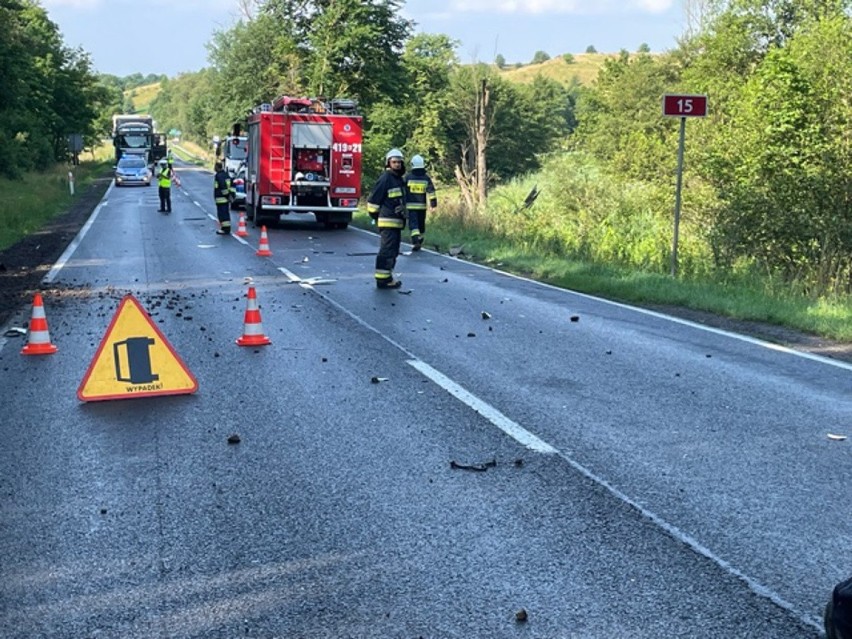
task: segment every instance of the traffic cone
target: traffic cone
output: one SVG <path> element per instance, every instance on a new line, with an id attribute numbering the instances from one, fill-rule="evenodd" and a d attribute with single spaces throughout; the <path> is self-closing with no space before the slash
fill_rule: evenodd
<path id="1" fill-rule="evenodd" d="M 246 226 L 246 222 L 244 213 L 240 213 L 238 225 L 238 229 L 235 236 L 243 237 L 247 237 L 248 235 Z"/>
<path id="2" fill-rule="evenodd" d="M 254 287 L 250 286 L 248 290 L 247 299 L 247 305 L 244 320 L 244 332 L 242 336 L 236 340 L 236 344 L 240 346 L 253 346 L 268 345 L 272 343 L 263 333 L 261 318 L 256 297 L 256 292 Z"/>
<path id="3" fill-rule="evenodd" d="M 262 226 L 259 248 L 256 252 L 256 256 L 273 256 L 269 246 L 267 233 L 266 226 Z"/>
<path id="4" fill-rule="evenodd" d="M 28 342 L 21 351 L 21 354 L 28 355 L 37 355 L 52 354 L 57 352 L 58 348 L 51 343 L 46 316 L 44 310 L 42 297 L 40 293 L 36 293 L 34 299 L 31 320 L 29 324 L 28 337 Z"/>

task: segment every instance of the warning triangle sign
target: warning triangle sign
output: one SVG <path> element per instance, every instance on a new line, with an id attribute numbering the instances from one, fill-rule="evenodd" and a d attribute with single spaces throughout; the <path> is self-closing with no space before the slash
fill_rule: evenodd
<path id="1" fill-rule="evenodd" d="M 194 393 L 198 387 L 198 382 L 136 298 L 127 294 L 122 300 L 77 391 L 78 398 L 82 401 L 96 401 Z"/>

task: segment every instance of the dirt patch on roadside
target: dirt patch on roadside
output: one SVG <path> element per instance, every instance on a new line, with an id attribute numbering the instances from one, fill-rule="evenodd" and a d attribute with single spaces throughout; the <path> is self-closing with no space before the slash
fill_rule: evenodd
<path id="1" fill-rule="evenodd" d="M 86 222 L 109 187 L 112 178 L 106 177 L 97 180 L 84 191 L 68 211 L 58 216 L 48 225 L 39 232 L 0 252 L 0 327 L 4 326 L 17 310 L 32 303 L 32 297 L 36 291 L 43 291 L 51 287 L 42 284 L 42 280 Z M 852 344 L 832 341 L 771 324 L 733 319 L 706 312 L 672 306 L 653 305 L 646 307 L 652 310 L 730 332 L 743 334 L 798 350 L 852 363 Z"/>
<path id="2" fill-rule="evenodd" d="M 42 284 L 43 279 L 89 218 L 109 187 L 112 178 L 105 177 L 96 180 L 83 191 L 67 211 L 57 216 L 44 228 L 0 252 L 0 327 L 4 326 L 18 309 L 32 303 L 33 294 L 38 291 L 43 291 L 48 287 Z"/>

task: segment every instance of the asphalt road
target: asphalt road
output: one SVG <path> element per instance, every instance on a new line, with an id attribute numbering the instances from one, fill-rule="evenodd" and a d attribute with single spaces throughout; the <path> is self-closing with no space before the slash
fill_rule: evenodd
<path id="1" fill-rule="evenodd" d="M 851 443 L 827 437 L 850 432 L 852 366 L 549 287 L 428 251 L 400 257 L 401 291 L 377 291 L 372 280 L 376 236 L 354 229 L 333 232 L 299 220 L 268 230 L 272 257 L 257 257 L 258 228 L 245 239 L 215 236 L 211 173 L 182 165 L 171 216 L 158 213 L 156 188 L 111 188 L 89 223 L 47 278 L 64 292 L 44 302 L 55 355 L 22 356 L 20 338 L 0 337 L 0 634 L 4 637 L 511 637 L 542 638 L 699 637 L 779 639 L 820 636 L 821 612 L 833 584 L 852 574 Z M 83 402 L 76 396 L 91 364 L 116 345 L 108 339 L 120 302 L 128 292 L 136 298 L 199 386 L 194 394 Z M 241 348 L 233 342 L 244 333 L 249 283 L 256 288 L 267 346 Z M 30 317 L 26 307 L 10 324 Z"/>

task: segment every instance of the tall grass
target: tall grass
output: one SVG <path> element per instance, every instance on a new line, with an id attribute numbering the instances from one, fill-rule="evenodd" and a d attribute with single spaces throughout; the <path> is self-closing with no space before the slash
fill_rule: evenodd
<path id="1" fill-rule="evenodd" d="M 47 171 L 40 173 L 28 173 L 19 180 L 11 180 L 0 176 L 0 250 L 7 248 L 29 234 L 36 232 L 57 215 L 66 210 L 95 179 L 111 176 L 112 156 L 112 146 L 95 150 L 93 154 L 85 153 L 79 166 L 58 165 Z M 70 194 L 69 179 L 69 171 L 74 175 L 74 196 Z M 91 155 L 93 159 L 85 159 Z"/>
<path id="2" fill-rule="evenodd" d="M 669 276 L 673 228 L 673 194 L 655 186 L 627 183 L 603 172 L 584 156 L 568 154 L 548 160 L 541 172 L 493 189 L 484 211 L 466 212 L 458 195 L 450 190 L 439 191 L 439 212 L 428 217 L 425 247 L 445 252 L 461 245 L 465 258 L 574 290 L 639 305 L 672 305 L 716 313 L 738 319 L 767 322 L 838 340 L 852 340 L 852 298 L 845 296 L 812 298 L 770 278 L 760 276 L 746 266 L 724 273 L 715 268 L 706 234 L 707 224 L 691 215 L 686 197 L 679 234 L 679 276 Z M 524 208 L 523 202 L 534 187 L 541 193 L 530 208 Z M 357 223 L 362 224 L 366 218 L 359 215 Z"/>

